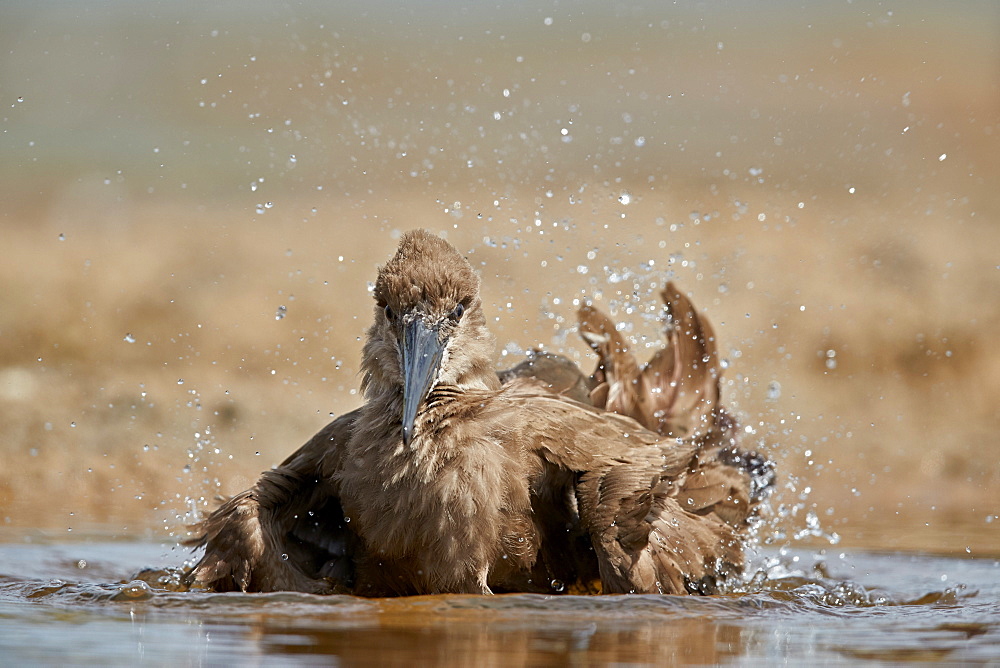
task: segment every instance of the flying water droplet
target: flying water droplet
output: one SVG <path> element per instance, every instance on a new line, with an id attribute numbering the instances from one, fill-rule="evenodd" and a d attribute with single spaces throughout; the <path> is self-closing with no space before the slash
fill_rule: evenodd
<path id="1" fill-rule="evenodd" d="M 126 601 L 145 600 L 153 597 L 153 593 L 152 589 L 144 580 L 134 580 L 131 582 L 121 586 L 117 594 L 113 595 L 111 600 L 118 601 Z"/>
<path id="2" fill-rule="evenodd" d="M 768 401 L 776 401 L 781 395 L 781 384 L 777 381 L 773 380 L 767 385 L 767 390 L 766 397 Z"/>

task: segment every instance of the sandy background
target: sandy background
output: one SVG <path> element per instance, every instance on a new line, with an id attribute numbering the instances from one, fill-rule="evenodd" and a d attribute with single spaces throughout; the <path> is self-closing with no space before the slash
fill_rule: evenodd
<path id="1" fill-rule="evenodd" d="M 781 465 L 778 531 L 839 534 L 844 545 L 1000 554 L 1000 167 L 1000 8 L 992 2 L 772 5 L 766 12 L 738 2 L 716 7 L 522 3 L 495 10 L 446 3 L 330 10 L 325 4 L 80 3 L 53 8 L 0 4 L 0 226 L 5 252 L 0 275 L 0 521 L 12 530 L 173 534 L 216 494 L 238 492 L 336 415 L 355 407 L 360 340 L 371 314 L 369 283 L 404 229 L 423 226 L 447 235 L 480 268 L 502 367 L 533 344 L 567 353 L 589 369 L 593 360 L 574 332 L 574 301 L 589 295 L 620 316 L 635 340 L 657 344 L 656 291 L 669 278 L 684 286 L 715 325 L 727 363 L 724 394 L 747 426 L 746 444 L 766 449 Z"/>

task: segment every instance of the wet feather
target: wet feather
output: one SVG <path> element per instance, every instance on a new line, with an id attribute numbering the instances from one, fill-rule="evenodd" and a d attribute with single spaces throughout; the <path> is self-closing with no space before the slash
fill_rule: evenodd
<path id="1" fill-rule="evenodd" d="M 253 488 L 229 500 L 196 527 L 190 544 L 206 549 L 188 580 L 216 590 L 342 592 L 371 596 L 502 591 L 640 593 L 704 593 L 742 566 L 742 536 L 769 480 L 770 464 L 738 450 L 734 423 L 719 405 L 718 367 L 712 330 L 671 283 L 663 292 L 668 317 L 665 348 L 641 368 L 609 319 L 590 305 L 581 311 L 581 333 L 601 359 L 589 379 L 565 358 L 537 352 L 520 365 L 498 374 L 492 368 L 494 349 L 479 295 L 479 279 L 465 259 L 446 241 L 420 230 L 405 234 L 396 253 L 379 272 L 375 290 L 376 303 L 362 354 L 364 405 L 330 424 L 278 467 L 263 474 Z M 415 340 L 404 335 L 419 320 L 421 355 L 434 355 L 433 364 L 403 364 Z M 404 416 L 404 397 L 417 409 L 410 426 Z M 412 369 L 432 374 L 426 382 L 411 383 Z"/>

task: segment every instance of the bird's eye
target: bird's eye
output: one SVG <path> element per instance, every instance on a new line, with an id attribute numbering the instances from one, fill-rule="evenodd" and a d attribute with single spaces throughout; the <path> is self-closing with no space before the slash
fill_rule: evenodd
<path id="1" fill-rule="evenodd" d="M 386 305 L 384 309 L 385 317 L 390 321 L 394 321 L 395 315 L 393 311 L 389 305 Z"/>
<path id="2" fill-rule="evenodd" d="M 461 319 L 461 318 L 464 313 L 465 308 L 462 303 L 458 303 L 455 308 L 450 315 L 451 319 L 456 322 Z"/>

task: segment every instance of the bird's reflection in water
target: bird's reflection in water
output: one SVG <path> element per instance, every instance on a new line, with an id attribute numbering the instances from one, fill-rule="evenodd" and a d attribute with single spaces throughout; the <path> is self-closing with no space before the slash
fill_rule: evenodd
<path id="1" fill-rule="evenodd" d="M 262 654 L 285 657 L 323 655 L 348 665 L 375 662 L 383 665 L 466 665 L 486 666 L 571 664 L 578 659 L 592 664 L 716 664 L 745 653 L 744 642 L 755 635 L 748 629 L 699 617 L 664 617 L 657 619 L 629 620 L 626 612 L 621 619 L 594 620 L 585 615 L 574 624 L 564 615 L 554 622 L 535 617 L 528 621 L 482 614 L 482 610 L 468 611 L 453 610 L 428 625 L 425 611 L 400 609 L 380 615 L 375 626 L 365 622 L 353 627 L 340 617 L 326 621 L 319 615 L 302 624 L 285 619 L 276 622 L 263 617 L 251 632 Z"/>

